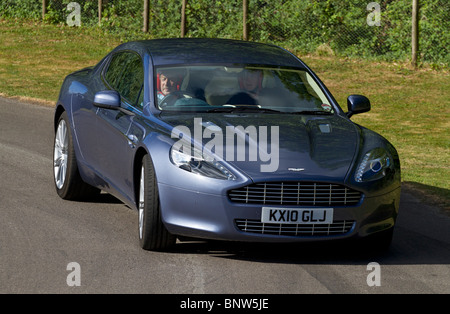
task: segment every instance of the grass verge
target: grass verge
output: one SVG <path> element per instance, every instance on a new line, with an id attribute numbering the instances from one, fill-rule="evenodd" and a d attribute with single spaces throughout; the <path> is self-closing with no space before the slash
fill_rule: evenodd
<path id="1" fill-rule="evenodd" d="M 62 25 L 51 25 L 35 22 L 17 20 L 13 21 L 0 20 L 0 92 L 5 95 L 26 97 L 43 100 L 47 103 L 56 101 L 63 78 L 68 74 L 78 69 L 95 64 L 114 47 L 120 43 L 120 39 L 105 35 L 101 30 L 94 28 L 73 28 Z"/>
<path id="2" fill-rule="evenodd" d="M 379 133 L 392 142 L 399 152 L 402 164 L 402 179 L 409 186 L 424 192 L 423 196 L 428 201 L 450 209 L 450 135 L 450 97 L 449 92 L 450 76 L 447 70 L 436 71 L 425 68 L 413 71 L 407 64 L 378 62 L 332 57 L 322 57 L 309 55 L 299 56 L 320 76 L 345 111 L 347 96 L 351 94 L 364 94 L 371 100 L 372 110 L 365 114 L 353 116 L 352 120 Z M 63 25 L 58 26 L 19 20 L 0 20 L 0 95 L 11 97 L 21 97 L 21 99 L 48 105 L 53 105 L 57 99 L 60 86 L 65 76 L 78 69 L 95 64 L 107 53 L 121 42 L 121 37 L 108 34 L 98 28 L 73 28 Z M 142 35 L 141 40 L 150 35 Z"/>
<path id="3" fill-rule="evenodd" d="M 427 200 L 440 205 L 450 210 L 450 159 L 450 96 L 449 92 L 450 76 L 447 71 L 435 71 L 428 69 L 411 70 L 407 64 L 387 63 L 359 60 L 306 56 L 303 58 L 323 80 L 344 110 L 346 109 L 346 97 L 351 94 L 363 94 L 371 100 L 372 108 L 370 112 L 352 117 L 353 121 L 371 129 L 386 137 L 397 149 L 400 155 L 402 170 L 402 180 L 409 183 L 409 187 L 414 187 L 423 191 L 430 196 Z"/>

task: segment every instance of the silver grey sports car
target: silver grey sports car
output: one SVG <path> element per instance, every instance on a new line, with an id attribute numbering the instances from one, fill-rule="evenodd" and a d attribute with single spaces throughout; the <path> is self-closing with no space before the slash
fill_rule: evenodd
<path id="1" fill-rule="evenodd" d="M 102 190 L 112 194 L 138 211 L 137 233 L 140 245 L 146 250 L 164 250 L 174 245 L 177 237 L 181 237 L 254 242 L 279 242 L 324 241 L 343 239 L 359 239 L 378 248 L 387 248 L 391 241 L 399 207 L 401 178 L 399 157 L 394 147 L 382 136 L 351 121 L 351 115 L 370 111 L 370 102 L 365 96 L 349 95 L 345 113 L 323 83 L 305 63 L 287 50 L 274 45 L 223 39 L 159 39 L 126 43 L 117 47 L 96 65 L 67 75 L 62 85 L 54 116 L 54 180 L 58 196 L 70 200 L 93 197 Z"/>

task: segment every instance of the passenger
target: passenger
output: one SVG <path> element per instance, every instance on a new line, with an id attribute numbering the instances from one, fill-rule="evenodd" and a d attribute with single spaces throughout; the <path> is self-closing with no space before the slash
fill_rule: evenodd
<path id="1" fill-rule="evenodd" d="M 250 94 L 255 97 L 257 97 L 262 88 L 263 71 L 259 70 L 249 70 L 245 69 L 239 78 L 239 84 L 242 90 Z"/>
<path id="2" fill-rule="evenodd" d="M 263 72 L 260 70 L 252 70 L 244 69 L 244 70 L 239 77 L 239 84 L 241 91 L 233 96 L 228 100 L 227 104 L 238 105 L 258 105 L 258 100 L 259 94 L 262 90 L 262 86 Z"/>

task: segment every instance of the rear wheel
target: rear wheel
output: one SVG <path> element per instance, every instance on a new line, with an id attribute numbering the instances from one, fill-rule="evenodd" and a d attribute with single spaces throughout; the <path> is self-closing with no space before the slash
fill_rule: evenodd
<path id="1" fill-rule="evenodd" d="M 139 198 L 138 214 L 139 220 L 139 241 L 142 248 L 146 250 L 166 250 L 175 244 L 176 237 L 168 232 L 161 219 L 161 210 L 159 200 L 156 178 L 153 165 L 153 164 L 148 154 L 143 157 L 140 173 L 139 188 L 138 194 Z"/>
<path id="2" fill-rule="evenodd" d="M 78 170 L 77 162 L 73 146 L 73 140 L 69 125 L 69 121 L 66 112 L 63 112 L 59 118 L 54 140 L 53 167 L 55 187 L 58 194 L 61 198 L 69 200 L 75 200 L 88 198 L 96 195 L 101 191 L 83 182 Z"/>

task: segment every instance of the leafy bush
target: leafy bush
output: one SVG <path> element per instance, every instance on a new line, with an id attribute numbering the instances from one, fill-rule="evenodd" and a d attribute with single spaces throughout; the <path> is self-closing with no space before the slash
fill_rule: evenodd
<path id="1" fill-rule="evenodd" d="M 189 0 L 186 8 L 187 30 L 187 35 L 194 37 L 210 37 L 233 38 L 237 39 L 242 37 L 242 0 L 225 0 L 221 1 L 199 0 Z"/>
<path id="2" fill-rule="evenodd" d="M 377 0 L 381 10 L 381 26 L 368 26 L 367 17 L 372 12 L 367 10 L 368 0 L 348 0 L 344 1 L 326 0 L 249 0 L 249 19 L 250 40 L 275 43 L 299 52 L 312 53 L 325 47 L 332 49 L 332 53 L 343 56 L 352 56 L 390 60 L 405 60 L 411 57 L 411 0 Z M 142 34 L 143 18 L 143 0 L 103 0 L 103 18 L 100 26 L 108 32 L 118 34 L 125 40 L 153 37 L 180 37 L 181 8 L 182 1 L 150 0 L 150 11 L 149 34 Z M 186 10 L 186 37 L 203 37 L 242 38 L 242 0 L 188 0 Z M 420 0 L 419 46 L 421 61 L 448 65 L 450 56 L 447 49 L 450 44 L 450 4 L 448 0 Z M 98 25 L 97 10 L 97 1 L 81 0 L 50 0 L 45 20 L 50 23 L 65 23 L 68 13 L 66 9 L 68 3 L 74 1 L 81 5 L 81 21 L 84 26 Z M 33 0 L 3 0 L 0 4 L 0 17 L 38 19 L 41 15 L 41 1 Z"/>
<path id="3" fill-rule="evenodd" d="M 35 19 L 42 17 L 42 2 L 34 0 L 2 0 L 0 3 L 0 17 L 16 18 L 20 18 Z"/>

